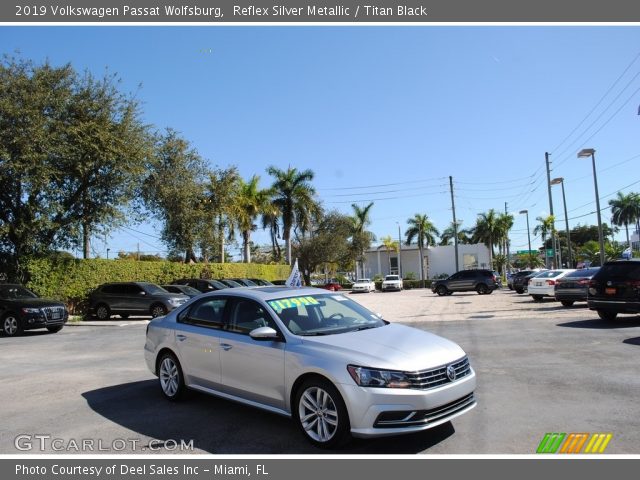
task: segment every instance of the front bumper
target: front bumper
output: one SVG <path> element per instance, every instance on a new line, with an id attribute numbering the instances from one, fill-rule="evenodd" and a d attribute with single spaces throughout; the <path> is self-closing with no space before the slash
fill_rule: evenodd
<path id="1" fill-rule="evenodd" d="M 388 291 L 392 290 L 394 291 L 398 291 L 402 290 L 402 286 L 398 284 L 382 284 L 381 289 L 383 291 Z"/>
<path id="2" fill-rule="evenodd" d="M 395 435 L 426 430 L 447 422 L 473 409 L 477 405 L 473 393 L 476 386 L 476 376 L 472 369 L 471 374 L 441 387 L 426 390 L 408 389 L 363 388 L 356 385 L 341 384 L 340 389 L 348 408 L 352 435 L 356 437 L 375 437 Z"/>
<path id="3" fill-rule="evenodd" d="M 46 307 L 37 312 L 21 313 L 20 319 L 23 330 L 28 330 L 45 328 L 62 326 L 65 325 L 68 319 L 68 313 L 67 309 L 59 310 L 59 314 Z"/>

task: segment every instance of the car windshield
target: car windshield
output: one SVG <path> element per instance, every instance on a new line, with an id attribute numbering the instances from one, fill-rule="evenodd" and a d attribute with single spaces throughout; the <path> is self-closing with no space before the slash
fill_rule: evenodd
<path id="1" fill-rule="evenodd" d="M 368 279 L 359 279 L 355 282 L 358 283 L 370 283 L 370 280 Z"/>
<path id="2" fill-rule="evenodd" d="M 385 280 L 393 281 L 394 280 L 399 280 L 399 276 L 397 275 L 389 275 L 385 277 Z"/>
<path id="3" fill-rule="evenodd" d="M 562 270 L 549 270 L 551 271 L 547 271 L 539 273 L 535 278 L 552 278 L 556 277 L 560 275 L 565 272 Z"/>
<path id="4" fill-rule="evenodd" d="M 235 281 L 228 279 L 222 279 L 224 280 L 220 280 L 220 281 L 229 287 L 234 288 L 242 287 L 243 285 Z"/>
<path id="5" fill-rule="evenodd" d="M 38 298 L 38 296 L 24 287 L 17 285 L 0 285 L 0 298 L 5 299 L 35 298 Z"/>
<path id="6" fill-rule="evenodd" d="M 577 270 L 566 275 L 565 278 L 570 277 L 574 278 L 575 277 L 587 277 L 589 278 L 596 274 L 600 268 L 598 267 L 594 268 L 590 268 Z"/>
<path id="7" fill-rule="evenodd" d="M 154 294 L 170 293 L 165 290 L 165 289 L 157 285 L 153 284 L 142 284 L 143 289 L 148 293 L 153 295 Z"/>
<path id="8" fill-rule="evenodd" d="M 176 293 L 183 293 L 189 295 L 198 295 L 202 292 L 192 287 L 188 286 L 181 286 Z"/>
<path id="9" fill-rule="evenodd" d="M 288 330 L 294 334 L 304 336 L 329 335 L 382 327 L 387 323 L 376 315 L 352 300 L 342 295 L 332 295 L 316 294 L 312 295 L 287 297 L 268 301 L 269 306 L 275 311 Z"/>

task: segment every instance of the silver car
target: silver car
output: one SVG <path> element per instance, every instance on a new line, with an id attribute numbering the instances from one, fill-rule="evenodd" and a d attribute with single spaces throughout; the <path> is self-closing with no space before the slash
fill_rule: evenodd
<path id="1" fill-rule="evenodd" d="M 176 400 L 189 388 L 254 406 L 293 418 L 309 441 L 320 447 L 335 447 L 345 442 L 350 436 L 371 437 L 417 432 L 445 423 L 475 407 L 474 393 L 476 377 L 463 350 L 453 342 L 418 329 L 387 322 L 344 295 L 313 288 L 294 288 L 273 286 L 250 289 L 227 289 L 199 296 L 168 314 L 149 323 L 144 350 L 148 368 L 158 377 L 161 390 L 169 400 Z"/>

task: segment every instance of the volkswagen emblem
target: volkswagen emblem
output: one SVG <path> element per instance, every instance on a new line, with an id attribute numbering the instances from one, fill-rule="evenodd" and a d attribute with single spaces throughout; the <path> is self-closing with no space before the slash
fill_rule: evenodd
<path id="1" fill-rule="evenodd" d="M 451 365 L 449 365 L 446 370 L 446 372 L 447 376 L 450 381 L 454 381 L 456 378 L 456 373 L 455 368 Z"/>

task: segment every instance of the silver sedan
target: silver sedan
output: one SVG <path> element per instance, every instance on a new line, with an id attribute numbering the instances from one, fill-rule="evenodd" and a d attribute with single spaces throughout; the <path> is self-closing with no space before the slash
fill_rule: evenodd
<path id="1" fill-rule="evenodd" d="M 350 436 L 371 437 L 417 432 L 445 423 L 475 407 L 476 376 L 463 350 L 453 342 L 418 329 L 387 322 L 344 295 L 313 288 L 293 288 L 273 286 L 250 289 L 227 289 L 199 296 L 165 316 L 154 320 L 148 326 L 144 351 L 148 367 L 158 377 L 161 390 L 169 400 L 176 400 L 189 388 L 264 409 L 293 418 L 309 441 L 317 446 L 330 448 L 344 443 Z"/>

